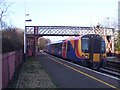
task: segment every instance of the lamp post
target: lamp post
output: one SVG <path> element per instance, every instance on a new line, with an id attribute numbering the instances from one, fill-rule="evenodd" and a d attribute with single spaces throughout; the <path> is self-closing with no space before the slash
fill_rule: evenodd
<path id="1" fill-rule="evenodd" d="M 29 19 L 27 20 L 25 20 L 25 24 L 24 37 L 24 63 L 26 60 L 26 22 L 31 22 L 33 20 Z"/>
<path id="2" fill-rule="evenodd" d="M 111 18 L 107 17 L 106 19 L 108 20 L 108 26 L 110 29 L 110 23 L 109 19 Z"/>

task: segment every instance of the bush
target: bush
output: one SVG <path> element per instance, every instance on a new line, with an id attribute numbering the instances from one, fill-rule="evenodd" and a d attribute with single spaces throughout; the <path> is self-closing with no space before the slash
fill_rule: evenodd
<path id="1" fill-rule="evenodd" d="M 23 33 L 21 29 L 13 28 L 9 28 L 5 30 L 2 30 L 2 53 L 13 51 L 15 51 L 23 49 Z"/>
<path id="2" fill-rule="evenodd" d="M 115 45 L 115 49 L 116 51 L 120 51 L 120 31 L 119 29 L 117 39 Z"/>

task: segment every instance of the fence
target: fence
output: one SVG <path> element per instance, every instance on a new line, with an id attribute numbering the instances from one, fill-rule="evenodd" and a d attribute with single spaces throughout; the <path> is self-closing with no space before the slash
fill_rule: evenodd
<path id="1" fill-rule="evenodd" d="M 5 53 L 2 55 L 2 88 L 7 88 L 10 81 L 11 81 L 15 71 L 21 63 L 22 61 L 22 50 L 18 51 L 16 51 Z"/>

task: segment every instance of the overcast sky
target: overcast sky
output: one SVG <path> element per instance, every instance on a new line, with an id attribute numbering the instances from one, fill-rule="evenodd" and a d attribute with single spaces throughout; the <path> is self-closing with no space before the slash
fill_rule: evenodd
<path id="1" fill-rule="evenodd" d="M 118 4 L 118 0 L 18 0 L 5 0 L 9 3 L 11 3 L 9 10 L 13 12 L 9 15 L 9 17 L 4 18 L 6 19 L 8 23 L 10 23 L 14 26 L 22 28 L 24 28 L 25 24 L 25 18 L 28 19 L 32 19 L 32 22 L 26 22 L 26 25 L 34 25 L 45 26 L 49 25 L 56 26 L 93 26 L 98 25 L 96 24 L 100 23 L 108 25 L 108 21 L 107 17 L 110 17 L 109 21 L 111 21 L 116 18 L 117 18 Z M 25 13 L 30 15 L 25 17 Z"/>

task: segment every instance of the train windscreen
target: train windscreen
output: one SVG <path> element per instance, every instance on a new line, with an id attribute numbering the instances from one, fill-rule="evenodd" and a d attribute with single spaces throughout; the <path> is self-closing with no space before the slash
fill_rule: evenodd
<path id="1" fill-rule="evenodd" d="M 102 54 L 104 54 L 106 50 L 105 45 L 105 41 L 102 40 L 102 43 L 101 48 Z"/>
<path id="2" fill-rule="evenodd" d="M 82 38 L 82 52 L 87 53 L 89 53 L 89 38 Z"/>
<path id="3" fill-rule="evenodd" d="M 93 46 L 92 44 L 93 50 L 93 52 L 96 53 L 100 53 L 101 49 L 101 43 L 99 38 L 94 38 L 93 41 Z"/>

